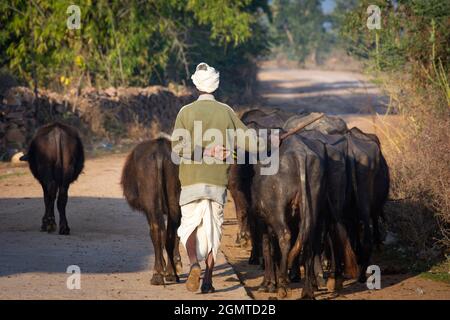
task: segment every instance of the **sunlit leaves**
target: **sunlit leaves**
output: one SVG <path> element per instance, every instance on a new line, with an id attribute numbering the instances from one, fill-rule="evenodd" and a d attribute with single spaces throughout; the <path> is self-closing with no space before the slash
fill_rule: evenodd
<path id="1" fill-rule="evenodd" d="M 164 82 L 169 77 L 180 80 L 188 77 L 187 71 L 195 63 L 197 55 L 209 56 L 208 50 L 216 58 L 226 59 L 227 47 L 243 45 L 247 42 L 254 42 L 252 32 L 255 27 L 254 3 L 261 1 L 241 0 L 157 0 L 146 1 L 130 0 L 116 1 L 100 0 L 96 1 L 84 0 L 77 1 L 81 14 L 81 29 L 69 30 L 66 25 L 67 7 L 73 3 L 67 0 L 49 1 L 11 0 L 0 3 L 1 14 L 0 19 L 0 49 L 2 53 L 0 63 L 8 65 L 11 70 L 31 83 L 33 73 L 41 85 L 47 86 L 57 82 L 60 74 L 69 75 L 73 79 L 89 76 L 92 83 L 99 86 L 120 85 L 147 85 L 151 82 Z M 167 71 L 170 63 L 179 71 L 179 75 L 174 75 Z"/>

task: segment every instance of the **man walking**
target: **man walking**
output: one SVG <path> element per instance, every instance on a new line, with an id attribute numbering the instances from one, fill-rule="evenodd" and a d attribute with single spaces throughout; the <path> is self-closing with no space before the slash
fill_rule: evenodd
<path id="1" fill-rule="evenodd" d="M 212 284 L 212 274 L 222 234 L 223 209 L 226 202 L 229 165 L 225 160 L 232 156 L 234 150 L 229 150 L 225 146 L 233 145 L 251 152 L 265 148 L 265 143 L 254 134 L 245 135 L 251 140 L 247 145 L 240 139 L 230 136 L 229 131 L 238 129 L 246 131 L 246 127 L 228 105 L 218 102 L 212 94 L 219 86 L 219 72 L 205 63 L 200 63 L 191 77 L 200 94 L 196 101 L 181 108 L 176 119 L 172 141 L 172 151 L 182 158 L 179 168 L 179 177 L 182 189 L 179 202 L 182 214 L 181 224 L 177 232 L 188 254 L 190 262 L 190 271 L 186 284 L 188 290 L 194 292 L 199 289 L 201 270 L 199 261 L 205 260 L 206 268 L 201 289 L 202 294 L 214 292 L 214 288 Z M 203 134 L 199 138 L 199 133 L 214 132 L 214 140 L 205 146 Z"/>

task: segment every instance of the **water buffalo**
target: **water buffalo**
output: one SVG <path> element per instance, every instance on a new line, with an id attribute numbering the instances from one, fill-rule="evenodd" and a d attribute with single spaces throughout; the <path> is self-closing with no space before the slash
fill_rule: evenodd
<path id="1" fill-rule="evenodd" d="M 332 215 L 328 216 L 334 219 L 338 218 L 346 227 L 347 232 L 350 237 L 352 246 L 357 256 L 360 269 L 359 281 L 363 283 L 366 279 L 365 273 L 370 261 L 373 245 L 381 243 L 378 221 L 383 215 L 383 207 L 387 199 L 389 191 L 389 169 L 381 150 L 380 142 L 377 136 L 372 134 L 367 134 L 356 128 L 348 129 L 344 121 L 338 117 L 327 116 L 306 127 L 301 134 L 310 138 L 322 141 L 327 147 L 329 164 L 333 166 L 328 186 L 328 199 L 334 203 L 330 208 Z M 288 130 L 295 128 L 298 123 L 304 119 L 305 114 L 289 117 L 283 125 L 283 129 Z M 335 265 L 334 274 L 339 277 L 339 265 Z M 259 122 L 256 118 L 262 114 L 253 113 L 253 122 Z M 338 246 L 333 253 L 340 255 Z M 344 156 L 346 164 L 344 169 L 343 160 L 340 155 Z M 339 256 L 331 260 L 337 263 Z M 335 226 L 342 230 L 340 224 Z M 268 123 L 265 118 L 263 124 Z M 344 196 L 342 190 L 346 191 Z M 337 178 L 340 173 L 341 178 Z"/>
<path id="2" fill-rule="evenodd" d="M 270 288 L 277 285 L 280 295 L 284 297 L 287 283 L 288 258 L 295 262 L 299 260 L 294 255 L 290 254 L 292 247 L 302 247 L 302 264 L 305 268 L 305 285 L 301 296 L 305 298 L 313 298 L 315 286 L 314 258 L 320 251 L 320 231 L 322 220 L 320 216 L 325 198 L 325 176 L 326 156 L 324 147 L 322 143 L 304 138 L 298 135 L 294 135 L 283 142 L 279 151 L 279 172 L 274 175 L 260 175 L 259 171 L 262 165 L 255 165 L 255 174 L 252 185 L 252 197 L 253 209 L 258 217 L 264 222 L 262 232 L 263 254 L 265 265 L 265 274 L 263 286 Z M 299 271 L 298 264 L 294 264 L 291 269 L 294 274 Z"/>
<path id="3" fill-rule="evenodd" d="M 313 298 L 316 285 L 314 262 L 319 255 L 321 246 L 320 236 L 322 226 L 324 222 L 321 205 L 326 202 L 325 192 L 326 166 L 326 151 L 323 143 L 296 135 L 286 138 L 280 149 L 280 162 L 278 174 L 266 176 L 260 174 L 261 165 L 237 165 L 232 167 L 230 183 L 230 190 L 235 200 L 236 209 L 241 211 L 242 216 L 247 215 L 247 219 L 251 232 L 253 247 L 250 262 L 258 263 L 258 255 L 263 252 L 265 273 L 262 285 L 263 290 L 274 291 L 277 287 L 280 297 L 286 296 L 286 286 L 288 282 L 288 259 L 291 271 L 289 275 L 291 280 L 299 279 L 299 261 L 297 257 L 302 249 L 302 263 L 305 268 L 305 287 L 301 295 L 306 298 Z M 284 119 L 276 113 L 271 113 L 266 117 L 263 112 L 252 110 L 242 116 L 248 126 L 254 128 L 270 128 L 279 127 L 284 123 Z"/>
<path id="4" fill-rule="evenodd" d="M 246 161 L 245 164 L 233 164 L 230 169 L 229 183 L 228 187 L 233 198 L 235 206 L 236 215 L 239 223 L 240 231 L 237 238 L 237 242 L 246 243 L 250 238 L 252 243 L 252 248 L 251 255 L 249 259 L 249 264 L 257 265 L 261 264 L 262 250 L 261 243 L 262 240 L 260 230 L 261 228 L 257 227 L 258 220 L 254 216 L 254 212 L 250 210 L 251 206 L 250 189 L 254 173 L 253 166 Z M 252 109 L 245 112 L 241 116 L 241 120 L 248 126 L 254 128 L 281 128 L 285 121 L 296 114 L 277 109 L 269 111 L 264 111 L 260 109 Z"/>
<path id="5" fill-rule="evenodd" d="M 68 199 L 68 191 L 70 184 L 76 180 L 83 169 L 84 163 L 84 152 L 82 142 L 76 129 L 62 123 L 56 122 L 44 126 L 38 129 L 30 144 L 27 155 L 23 156 L 21 160 L 27 160 L 31 171 L 33 175 L 40 183 L 43 189 L 45 205 L 45 213 L 42 219 L 41 231 L 52 232 L 56 230 L 56 225 L 54 211 L 54 204 L 57 195 L 57 207 L 60 215 L 59 228 L 59 234 L 68 235 L 70 232 L 66 216 L 66 206 Z"/>
<path id="6" fill-rule="evenodd" d="M 331 263 L 331 273 L 328 279 L 327 288 L 333 291 L 341 287 L 343 280 L 343 271 L 342 266 L 346 266 L 346 274 L 351 277 L 356 277 L 357 273 L 357 262 L 345 225 L 344 211 L 351 205 L 352 197 L 352 173 L 351 168 L 348 163 L 348 142 L 345 135 L 337 134 L 326 134 L 315 129 L 302 131 L 300 135 L 309 139 L 322 142 L 325 146 L 327 163 L 326 168 L 326 176 L 327 204 L 324 211 L 324 247 L 328 246 L 329 260 Z M 316 271 L 323 274 L 322 266 L 319 256 L 316 256 Z"/>
<path id="7" fill-rule="evenodd" d="M 230 170 L 230 177 L 229 188 L 234 200 L 237 216 L 241 231 L 238 237 L 243 239 L 252 238 L 252 248 L 251 255 L 249 259 L 249 264 L 260 264 L 261 250 L 261 236 L 258 229 L 255 224 L 255 217 L 252 217 L 253 213 L 250 209 L 251 199 L 249 198 L 253 172 L 251 166 L 247 164 L 241 165 L 233 165 Z M 277 109 L 269 112 L 258 109 L 252 109 L 242 114 L 241 119 L 246 125 L 258 128 L 281 128 L 289 130 L 297 126 L 300 121 L 303 121 L 307 114 L 295 114 Z M 345 122 L 337 117 L 326 116 L 306 127 L 307 129 L 316 129 L 326 133 L 345 133 L 347 129 Z"/>
<path id="8" fill-rule="evenodd" d="M 329 247 L 332 273 L 330 278 L 340 278 L 344 267 L 348 276 L 355 277 L 357 270 L 355 260 L 354 249 L 357 253 L 361 271 L 360 282 L 365 278 L 365 271 L 369 261 L 371 251 L 372 237 L 379 240 L 378 225 L 378 218 L 382 213 L 382 208 L 386 200 L 389 187 L 389 174 L 386 162 L 381 153 L 379 141 L 375 135 L 367 135 L 355 128 L 349 130 L 343 120 L 336 117 L 326 116 L 308 127 L 301 135 L 311 141 L 319 141 L 324 144 L 326 152 L 326 201 L 327 205 L 322 207 L 323 212 L 320 216 L 316 234 L 324 233 L 323 242 Z M 232 181 L 230 190 L 233 196 L 237 194 L 236 209 L 241 211 L 242 217 L 246 214 L 253 244 L 252 253 L 249 263 L 259 263 L 260 243 L 267 243 L 261 239 L 260 231 L 262 226 L 256 226 L 254 221 L 261 215 L 253 206 L 258 201 L 247 195 L 252 186 L 261 184 L 255 174 L 250 171 L 248 165 L 240 165 L 232 168 L 230 181 Z M 296 126 L 306 115 L 292 116 L 283 123 L 283 118 L 274 114 L 268 115 L 258 110 L 252 110 L 242 116 L 246 123 L 266 128 L 283 127 L 288 130 Z M 296 262 L 293 258 L 300 250 L 302 246 L 301 241 L 297 241 L 293 246 L 289 255 L 289 265 Z M 322 269 L 318 253 L 316 248 L 314 253 L 316 262 L 315 269 Z M 368 222 L 372 218 L 373 237 Z M 307 289 L 306 294 L 310 296 L 311 286 Z M 300 231 L 298 240 L 303 236 Z M 292 265 L 291 272 L 297 267 Z M 271 199 L 268 193 L 265 199 Z M 277 185 L 273 182 L 267 185 Z M 353 241 L 349 241 L 349 234 Z"/>
<path id="9" fill-rule="evenodd" d="M 121 183 L 125 197 L 130 207 L 145 214 L 150 228 L 150 235 L 153 243 L 155 254 L 155 262 L 153 276 L 151 280 L 151 285 L 162 285 L 167 281 L 178 281 L 177 268 L 181 270 L 181 259 L 179 251 L 179 239 L 176 233 L 177 229 L 180 224 L 181 214 L 179 199 L 181 188 L 178 176 L 178 168 L 171 160 L 171 145 L 168 139 L 159 138 L 154 140 L 143 142 L 136 146 L 126 159 L 122 174 Z M 167 253 L 168 261 L 167 266 L 163 255 L 164 247 Z M 168 216 L 166 225 L 164 216 Z"/>
<path id="10" fill-rule="evenodd" d="M 366 134 L 357 128 L 352 128 L 347 134 L 347 138 L 349 142 L 348 160 L 351 167 L 352 177 L 352 185 L 354 201 L 346 212 L 346 221 L 348 230 L 359 261 L 360 269 L 360 273 L 359 282 L 366 282 L 366 269 L 369 264 L 374 242 L 379 244 L 380 240 L 378 225 L 378 218 L 383 215 L 383 207 L 388 197 L 390 181 L 389 176 L 389 170 L 385 159 L 381 151 L 380 143 L 378 139 L 375 135 Z M 372 229 L 369 222 L 372 221 Z"/>
<path id="11" fill-rule="evenodd" d="M 242 165 L 232 165 L 230 169 L 229 189 L 235 203 L 236 214 L 240 228 L 236 242 L 246 245 L 252 236 L 259 238 L 255 233 L 257 229 L 254 224 L 254 219 L 249 218 L 250 213 L 249 208 L 250 199 L 247 199 L 251 180 L 252 168 L 244 164 Z M 245 112 L 241 115 L 241 120 L 245 124 L 259 128 L 280 128 L 286 120 L 295 115 L 294 113 L 288 112 L 278 109 L 270 110 L 252 109 Z M 252 253 L 248 263 L 253 264 L 260 264 L 259 258 L 261 254 L 259 247 L 253 246 Z M 253 242 L 261 243 L 253 238 Z"/>

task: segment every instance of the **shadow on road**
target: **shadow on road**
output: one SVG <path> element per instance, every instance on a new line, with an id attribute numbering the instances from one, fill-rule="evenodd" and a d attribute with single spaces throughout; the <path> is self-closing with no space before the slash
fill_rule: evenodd
<path id="1" fill-rule="evenodd" d="M 98 273 L 133 272 L 143 270 L 149 270 L 153 263 L 153 248 L 150 240 L 147 222 L 144 216 L 137 212 L 132 212 L 123 199 L 110 198 L 74 197 L 69 199 L 67 210 L 67 215 L 71 232 L 70 236 L 61 236 L 57 232 L 51 234 L 39 231 L 42 216 L 44 212 L 44 206 L 42 198 L 20 198 L 0 199 L 0 277 L 19 273 L 36 272 L 52 273 L 57 272 L 65 272 L 69 265 L 78 265 L 83 273 Z M 56 222 L 60 221 L 56 210 Z"/>

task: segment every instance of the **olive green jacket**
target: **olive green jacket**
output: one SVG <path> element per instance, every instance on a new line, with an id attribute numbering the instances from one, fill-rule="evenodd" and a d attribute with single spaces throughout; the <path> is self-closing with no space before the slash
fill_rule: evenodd
<path id="1" fill-rule="evenodd" d="M 231 107 L 215 100 L 213 95 L 209 94 L 202 94 L 196 101 L 181 108 L 177 116 L 172 137 L 172 148 L 173 152 L 181 157 L 181 162 L 179 168 L 179 176 L 182 187 L 198 184 L 207 184 L 226 187 L 228 183 L 228 175 L 230 164 L 223 161 L 218 161 L 221 163 L 212 163 L 216 159 L 201 156 L 205 148 L 220 144 L 227 148 L 231 146 L 246 150 L 250 152 L 257 152 L 258 148 L 265 148 L 265 144 L 263 139 L 258 139 L 257 135 L 247 130 L 247 128 L 236 115 Z M 215 134 L 220 132 L 222 139 L 217 141 L 213 138 L 202 137 L 208 129 L 215 129 Z M 240 129 L 246 132 L 245 139 L 236 138 L 236 136 L 230 135 L 228 130 L 233 130 Z M 180 132 L 184 132 L 190 137 L 181 137 Z M 238 135 L 240 131 L 236 131 Z"/>

